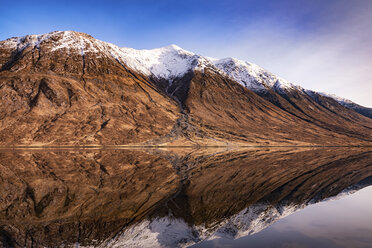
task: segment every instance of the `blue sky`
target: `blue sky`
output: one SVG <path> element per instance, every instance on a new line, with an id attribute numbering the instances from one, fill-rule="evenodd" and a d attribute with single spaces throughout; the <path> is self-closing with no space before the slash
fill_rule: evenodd
<path id="1" fill-rule="evenodd" d="M 372 61 L 372 1 L 366 0 L 271 0 L 252 0 L 242 1 L 226 0 L 172 1 L 168 0 L 106 1 L 16 1 L 0 0 L 1 11 L 0 20 L 0 40 L 15 36 L 46 33 L 56 30 L 73 30 L 87 33 L 98 39 L 110 42 L 120 46 L 131 47 L 139 49 L 152 48 L 175 44 L 187 50 L 204 55 L 218 58 L 227 57 L 234 57 L 255 63 L 288 80 L 307 88 L 319 91 L 325 91 L 349 98 L 361 104 L 372 107 L 372 75 L 371 71 Z"/>

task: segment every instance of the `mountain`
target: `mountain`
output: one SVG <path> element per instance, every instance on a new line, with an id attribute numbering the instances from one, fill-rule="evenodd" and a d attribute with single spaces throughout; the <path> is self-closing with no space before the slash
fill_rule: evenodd
<path id="1" fill-rule="evenodd" d="M 235 145 L 370 145 L 372 141 L 372 119 L 354 108 L 318 93 L 294 85 L 253 64 L 232 58 L 216 59 L 201 56 L 185 50 L 175 45 L 149 50 L 137 50 L 129 48 L 121 48 L 112 44 L 97 40 L 87 34 L 70 31 L 57 31 L 46 34 L 12 38 L 0 42 L 0 144 L 4 146 L 15 145 Z"/>
<path id="2" fill-rule="evenodd" d="M 318 93 L 324 96 L 332 98 L 345 107 L 353 110 L 369 118 L 372 118 L 372 108 L 365 107 L 355 103 L 350 100 L 340 97 L 337 96 L 333 94 L 322 93 Z"/>

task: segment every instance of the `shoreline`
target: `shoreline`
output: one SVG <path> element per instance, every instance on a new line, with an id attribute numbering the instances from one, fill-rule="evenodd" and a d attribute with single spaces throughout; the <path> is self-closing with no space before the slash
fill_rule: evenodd
<path id="1" fill-rule="evenodd" d="M 195 149 L 210 148 L 228 148 L 232 149 L 241 148 L 372 148 L 372 145 L 182 145 L 121 145 L 23 145 L 1 146 L 0 144 L 0 150 L 9 149 L 146 149 L 169 148 L 191 148 Z"/>

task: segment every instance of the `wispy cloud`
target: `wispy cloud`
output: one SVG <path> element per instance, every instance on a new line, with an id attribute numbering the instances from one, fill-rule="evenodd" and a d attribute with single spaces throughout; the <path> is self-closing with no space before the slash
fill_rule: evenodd
<path id="1" fill-rule="evenodd" d="M 372 99 L 371 95 L 372 89 L 372 31 L 372 15 L 372 1 L 361 5 L 356 5 L 349 9 L 337 9 L 338 6 L 330 6 L 336 8 L 329 15 L 327 23 L 318 22 L 317 27 L 312 30 L 302 31 L 300 26 L 291 19 L 279 22 L 277 17 L 266 17 L 247 24 L 224 44 L 220 42 L 213 44 L 206 42 L 200 50 L 210 56 L 221 57 L 231 56 L 250 61 L 264 67 L 276 74 L 306 88 L 318 91 L 333 93 L 352 100 L 360 104 L 372 107 Z"/>

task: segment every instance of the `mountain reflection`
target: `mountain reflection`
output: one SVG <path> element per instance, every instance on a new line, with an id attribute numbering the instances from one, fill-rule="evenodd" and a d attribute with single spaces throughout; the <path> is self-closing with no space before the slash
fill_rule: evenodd
<path id="1" fill-rule="evenodd" d="M 310 204 L 332 197 L 349 190 L 356 190 L 370 184 L 372 173 L 372 150 L 353 148 L 321 148 L 317 149 L 303 148 L 253 148 L 241 150 L 220 150 L 216 149 L 194 150 L 181 149 L 163 150 L 4 150 L 0 151 L 0 245 L 7 247 L 34 247 L 79 246 L 121 247 L 186 246 L 208 239 L 221 237 L 236 238 L 258 232 L 283 217 Z"/>

